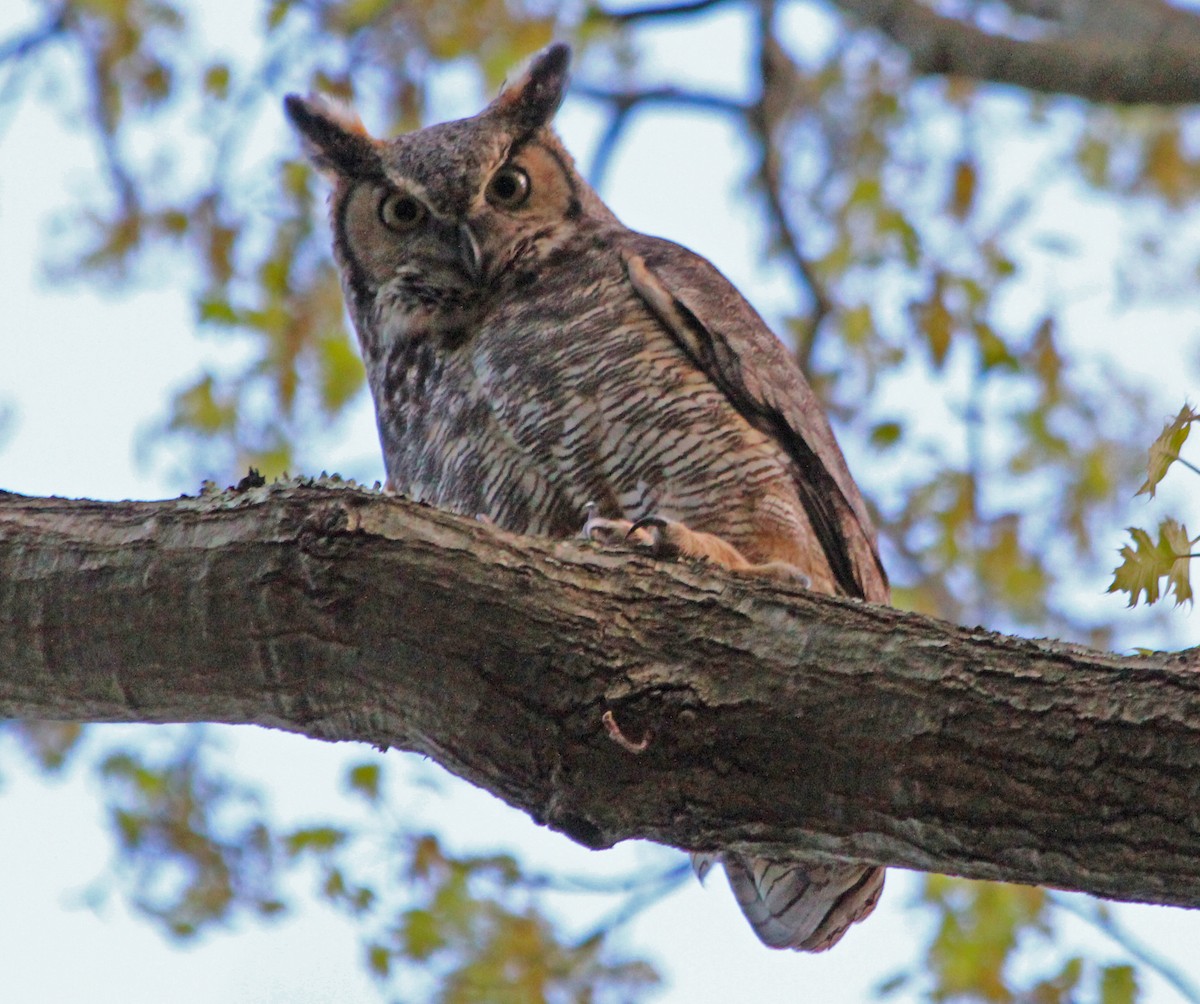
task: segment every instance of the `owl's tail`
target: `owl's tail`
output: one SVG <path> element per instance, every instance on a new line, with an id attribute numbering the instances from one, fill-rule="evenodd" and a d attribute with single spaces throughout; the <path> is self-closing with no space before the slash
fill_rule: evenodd
<path id="1" fill-rule="evenodd" d="M 826 950 L 838 942 L 849 927 L 872 912 L 883 889 L 885 868 L 852 863 L 806 864 L 795 862 L 782 863 L 730 853 L 692 854 L 692 864 L 701 879 L 717 860 L 723 864 L 732 890 L 742 910 L 759 939 L 769 947 L 817 952 Z"/>

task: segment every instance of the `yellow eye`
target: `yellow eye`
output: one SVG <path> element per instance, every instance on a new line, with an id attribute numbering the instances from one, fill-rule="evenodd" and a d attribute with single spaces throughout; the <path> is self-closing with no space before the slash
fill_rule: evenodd
<path id="1" fill-rule="evenodd" d="M 424 221 L 427 211 L 423 203 L 410 194 L 398 192 L 389 193 L 380 203 L 378 213 L 380 221 L 391 230 L 398 232 L 411 231 Z"/>
<path id="2" fill-rule="evenodd" d="M 526 201 L 530 193 L 530 179 L 525 171 L 512 165 L 502 167 L 492 178 L 485 193 L 488 201 L 497 206 L 510 209 L 519 207 Z"/>

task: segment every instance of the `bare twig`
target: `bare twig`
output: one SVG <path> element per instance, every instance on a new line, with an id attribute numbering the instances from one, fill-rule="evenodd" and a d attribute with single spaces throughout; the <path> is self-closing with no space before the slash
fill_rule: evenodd
<path id="1" fill-rule="evenodd" d="M 639 892 L 649 885 L 657 885 L 668 880 L 681 872 L 686 874 L 692 870 L 685 864 L 677 864 L 651 875 L 643 868 L 623 874 L 607 876 L 585 875 L 561 875 L 553 872 L 524 874 L 520 883 L 526 887 L 540 890 L 545 889 L 562 893 L 594 894 L 601 896 L 615 896 Z"/>
<path id="2" fill-rule="evenodd" d="M 623 904 L 603 918 L 580 940 L 580 944 L 584 944 L 602 934 L 619 927 L 633 919 L 642 912 L 674 891 L 692 876 L 692 869 L 689 863 L 682 863 L 677 866 L 647 880 Z"/>
<path id="3" fill-rule="evenodd" d="M 623 11 L 611 12 L 606 10 L 599 13 L 602 18 L 617 24 L 628 24 L 640 21 L 684 17 L 703 13 L 730 1 L 728 0 L 692 0 L 686 2 L 638 8 Z"/>
<path id="4" fill-rule="evenodd" d="M 618 143 L 630 119 L 631 106 L 615 108 L 606 128 L 597 144 L 588 173 L 592 185 L 598 190 L 602 187 Z"/>
<path id="5" fill-rule="evenodd" d="M 719 95 L 667 87 L 633 90 L 613 90 L 580 83 L 572 86 L 571 93 L 587 99 L 606 103 L 621 111 L 628 111 L 643 105 L 652 104 L 692 108 L 741 116 L 747 113 L 748 107 L 734 99 Z"/>
<path id="6" fill-rule="evenodd" d="M 803 370 L 809 373 L 811 357 L 819 327 L 832 310 L 832 304 L 811 263 L 802 250 L 799 238 L 792 225 L 783 200 L 780 161 L 768 108 L 775 103 L 774 87 L 778 85 L 779 77 L 773 70 L 774 53 L 781 51 L 774 34 L 775 4 L 769 0 L 759 3 L 757 24 L 760 76 L 762 84 L 759 98 L 746 118 L 761 153 L 756 173 L 765 198 L 773 239 L 790 265 L 797 280 L 812 299 L 812 311 L 806 331 L 798 340 L 795 348 L 797 360 Z"/>
<path id="7" fill-rule="evenodd" d="M 735 100 L 719 95 L 688 91 L 675 88 L 664 88 L 637 90 L 614 90 L 595 87 L 585 84 L 577 84 L 572 87 L 572 94 L 609 105 L 612 109 L 611 117 L 599 141 L 588 173 L 592 184 L 597 188 L 601 187 L 617 145 L 634 112 L 645 105 L 675 106 L 715 112 L 744 118 L 748 113 L 748 107 Z"/>
<path id="8" fill-rule="evenodd" d="M 1174 457 L 1174 461 L 1180 464 L 1194 473 L 1200 475 L 1200 467 L 1182 457 L 1175 453 Z"/>
<path id="9" fill-rule="evenodd" d="M 67 4 L 59 7 L 40 25 L 27 32 L 19 34 L 0 43 L 0 64 L 12 60 L 19 60 L 29 55 L 46 43 L 56 38 L 65 31 L 67 23 Z"/>
<path id="10" fill-rule="evenodd" d="M 126 220 L 140 213 L 140 199 L 137 186 L 122 158 L 117 133 L 118 125 L 112 109 L 106 104 L 106 97 L 110 89 L 105 69 L 92 52 L 85 52 L 86 68 L 90 79 L 89 98 L 91 115 L 97 127 L 96 134 L 103 162 L 111 184 L 119 200 L 121 216 Z"/>
<path id="11" fill-rule="evenodd" d="M 1077 917 L 1107 936 L 1134 960 L 1148 967 L 1174 988 L 1189 1004 L 1200 1004 L 1200 990 L 1186 975 L 1167 960 L 1139 942 L 1119 925 L 1107 904 L 1080 901 L 1079 897 L 1050 892 L 1049 899 L 1054 906 Z"/>
<path id="12" fill-rule="evenodd" d="M 810 332 L 803 340 L 800 356 L 802 364 L 806 361 L 816 329 L 832 309 L 832 305 L 809 261 L 802 252 L 799 240 L 784 208 L 777 153 L 764 110 L 769 98 L 767 76 L 764 72 L 764 85 L 758 101 L 749 105 L 725 96 L 668 87 L 633 90 L 615 90 L 580 84 L 573 86 L 572 93 L 589 100 L 605 103 L 613 107 L 612 117 L 597 147 L 590 173 L 593 183 L 599 186 L 608 168 L 616 145 L 635 110 L 648 105 L 662 105 L 712 111 L 734 116 L 749 124 L 752 134 L 762 151 L 757 172 L 767 203 L 768 214 L 776 240 L 801 284 L 808 292 L 813 302 Z"/>

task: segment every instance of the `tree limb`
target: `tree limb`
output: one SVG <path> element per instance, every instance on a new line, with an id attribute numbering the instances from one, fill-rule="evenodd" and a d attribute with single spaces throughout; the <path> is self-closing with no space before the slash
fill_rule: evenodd
<path id="1" fill-rule="evenodd" d="M 355 740 L 419 751 L 581 843 L 598 848 L 634 836 L 700 849 L 734 845 L 758 851 L 824 853 L 982 878 L 1048 884 L 1131 900 L 1200 906 L 1200 650 L 1124 658 L 1059 643 L 1021 640 L 685 564 L 658 563 L 577 543 L 516 537 L 479 522 L 354 488 L 324 483 L 281 485 L 173 501 L 103 503 L 0 495 L 0 716 L 130 722 L 205 721 L 260 724 L 328 740 Z M 606 711 L 633 745 L 648 740 L 637 755 L 608 735 Z"/>
<path id="2" fill-rule="evenodd" d="M 1012 84 L 1032 91 L 1075 95 L 1091 101 L 1167 105 L 1200 102 L 1200 16 L 1158 0 L 1144 0 L 1082 4 L 1092 22 L 1076 26 L 1074 31 L 1048 32 L 1034 40 L 986 31 L 966 21 L 940 14 L 918 0 L 834 0 L 837 6 L 865 26 L 875 28 L 907 51 L 914 74 L 958 75 L 978 80 Z"/>

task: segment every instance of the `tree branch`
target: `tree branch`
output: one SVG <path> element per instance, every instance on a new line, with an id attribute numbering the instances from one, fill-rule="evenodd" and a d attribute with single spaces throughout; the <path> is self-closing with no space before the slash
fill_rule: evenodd
<path id="1" fill-rule="evenodd" d="M 702 14 L 731 0 L 683 0 L 683 2 L 635 8 L 618 11 L 600 10 L 597 16 L 615 24 L 631 24 L 638 21 L 649 20 L 663 20 Z"/>
<path id="2" fill-rule="evenodd" d="M 689 108 L 740 116 L 746 114 L 748 108 L 737 100 L 720 95 L 670 87 L 622 90 L 613 90 L 578 82 L 572 84 L 570 94 L 610 105 L 623 114 L 642 105 L 663 105 L 678 108 Z"/>
<path id="3" fill-rule="evenodd" d="M 1200 102 L 1200 16 L 1157 0 L 1140 0 L 1136 3 L 1090 3 L 1082 6 L 1097 23 L 1031 40 L 986 31 L 960 19 L 940 14 L 918 0 L 833 0 L 838 7 L 864 25 L 875 28 L 907 51 L 914 74 L 959 75 L 973 79 L 1011 84 L 1033 91 L 1076 95 L 1091 101 L 1167 105 Z"/>
<path id="4" fill-rule="evenodd" d="M 30 55 L 45 44 L 62 35 L 66 30 L 68 18 L 68 4 L 63 4 L 48 15 L 39 26 L 0 41 L 0 64 L 13 60 L 20 60 Z"/>
<path id="5" fill-rule="evenodd" d="M 330 740 L 355 740 L 419 751 L 589 847 L 641 836 L 680 846 L 825 853 L 976 877 L 1055 885 L 1125 899 L 1200 906 L 1200 650 L 1124 658 L 1057 643 L 1021 640 L 685 564 L 656 562 L 580 544 L 515 537 L 480 523 L 352 487 L 288 484 L 174 501 L 102 503 L 0 495 L 0 716 L 104 721 L 256 723 Z M 602 718 L 608 710 L 630 741 L 650 737 L 637 756 L 609 737 Z"/>
<path id="6" fill-rule="evenodd" d="M 660 88 L 637 90 L 617 90 L 597 87 L 577 82 L 571 88 L 571 94 L 607 105 L 611 108 L 609 121 L 598 143 L 588 172 L 591 183 L 597 190 L 602 187 L 617 144 L 635 112 L 643 106 L 656 104 L 716 112 L 737 116 L 746 116 L 750 110 L 735 100 L 718 95 L 673 88 Z"/>
<path id="7" fill-rule="evenodd" d="M 812 377 L 812 358 L 821 326 L 834 307 L 816 270 L 802 249 L 799 235 L 793 225 L 784 197 L 782 173 L 782 157 L 775 126 L 791 104 L 788 81 L 796 71 L 775 33 L 776 4 L 771 0 L 761 0 L 757 8 L 756 27 L 758 50 L 757 59 L 761 88 L 759 97 L 746 119 L 758 156 L 756 176 L 765 198 L 768 223 L 772 241 L 790 265 L 797 285 L 808 293 L 812 301 L 812 308 L 803 332 L 797 334 L 794 356 L 805 376 Z"/>
<path id="8" fill-rule="evenodd" d="M 797 280 L 813 298 L 813 312 L 797 358 L 807 373 L 809 352 L 817 328 L 833 307 L 811 264 L 804 255 L 785 208 L 778 163 L 779 156 L 765 110 L 772 82 L 764 69 L 763 91 L 756 103 L 748 104 L 724 96 L 669 87 L 634 90 L 614 90 L 578 83 L 572 86 L 572 95 L 608 105 L 612 110 L 609 122 L 597 146 L 588 174 L 594 186 L 601 187 L 617 143 L 634 112 L 648 104 L 721 113 L 739 118 L 749 127 L 758 158 L 756 176 L 763 189 L 773 241 L 786 258 Z"/>

